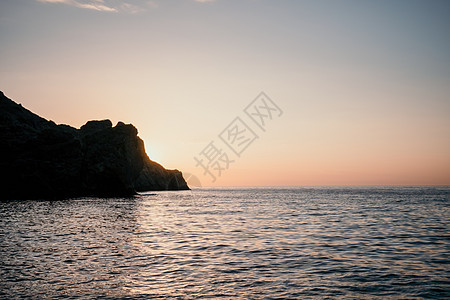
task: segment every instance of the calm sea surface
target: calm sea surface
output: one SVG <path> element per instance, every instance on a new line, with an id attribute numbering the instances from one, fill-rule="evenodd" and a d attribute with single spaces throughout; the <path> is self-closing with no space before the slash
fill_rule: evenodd
<path id="1" fill-rule="evenodd" d="M 450 188 L 380 188 L 204 188 L 191 191 L 146 193 L 134 198 L 101 199 L 89 198 L 64 201 L 20 201 L 0 203 L 0 299 L 33 298 L 182 299 L 216 298 L 229 299 L 318 299 L 324 298 L 361 299 L 450 299 Z"/>

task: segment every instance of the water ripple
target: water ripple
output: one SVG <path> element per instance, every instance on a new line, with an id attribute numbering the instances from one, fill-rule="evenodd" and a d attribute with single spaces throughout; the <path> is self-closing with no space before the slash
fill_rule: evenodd
<path id="1" fill-rule="evenodd" d="M 101 199 L 97 198 L 75 199 L 68 201 L 17 201 L 0 203 L 0 298 L 11 299 L 74 298 L 119 299 L 197 299 L 212 298 L 235 299 L 299 299 L 333 298 L 384 299 L 450 299 L 449 253 L 450 249 L 449 188 L 381 188 L 248 188 L 198 189 L 193 191 L 148 193 L 134 198 Z"/>

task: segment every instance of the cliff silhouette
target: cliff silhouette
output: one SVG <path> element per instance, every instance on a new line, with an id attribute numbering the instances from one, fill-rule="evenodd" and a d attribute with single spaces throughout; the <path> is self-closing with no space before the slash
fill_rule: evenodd
<path id="1" fill-rule="evenodd" d="M 0 200 L 29 199 L 58 199 L 89 196 L 110 197 L 135 195 L 137 191 L 178 190 L 185 190 L 189 188 L 180 171 L 166 169 L 149 158 L 145 151 L 143 140 L 138 137 L 138 131 L 133 125 L 120 122 L 113 127 L 110 120 L 90 121 L 78 129 L 62 124 L 58 125 L 35 114 L 8 98 L 0 90 L 0 170 L 2 174 L 0 182 Z"/>

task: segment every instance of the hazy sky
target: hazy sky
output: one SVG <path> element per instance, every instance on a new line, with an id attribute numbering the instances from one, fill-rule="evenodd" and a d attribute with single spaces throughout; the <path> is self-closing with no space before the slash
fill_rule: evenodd
<path id="1" fill-rule="evenodd" d="M 92 119 L 108 119 L 135 124 L 151 158 L 169 168 L 176 168 L 196 176 L 204 186 L 305 185 L 450 185 L 450 1 L 424 0 L 368 1 L 196 0 L 0 0 L 0 89 L 9 97 L 45 118 L 77 127 Z M 265 122 L 264 131 L 243 111 L 263 90 L 283 112 L 259 108 Z M 206 163 L 208 158 L 213 159 L 206 174 L 193 157 Z M 246 147 L 238 156 L 226 144 L 227 140 L 233 146 Z M 259 137 L 249 144 L 250 132 Z M 232 162 L 219 174 L 218 166 L 225 168 L 227 159 Z"/>

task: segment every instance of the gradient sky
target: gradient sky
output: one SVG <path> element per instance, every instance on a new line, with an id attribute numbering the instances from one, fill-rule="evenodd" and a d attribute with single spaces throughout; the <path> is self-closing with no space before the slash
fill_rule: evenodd
<path id="1" fill-rule="evenodd" d="M 151 158 L 169 168 L 175 168 L 198 177 L 203 186 L 392 185 L 450 185 L 450 1 L 406 0 L 348 1 L 226 0 L 207 1 L 183 0 L 0 0 L 0 89 L 9 97 L 47 119 L 79 127 L 88 120 L 109 118 L 115 123 L 122 120 L 137 127 Z M 238 158 L 217 136 L 238 116 L 260 136 Z M 268 123 L 264 133 L 242 111 L 262 90 L 284 111 Z M 211 141 L 234 161 L 214 183 L 194 161 Z"/>

